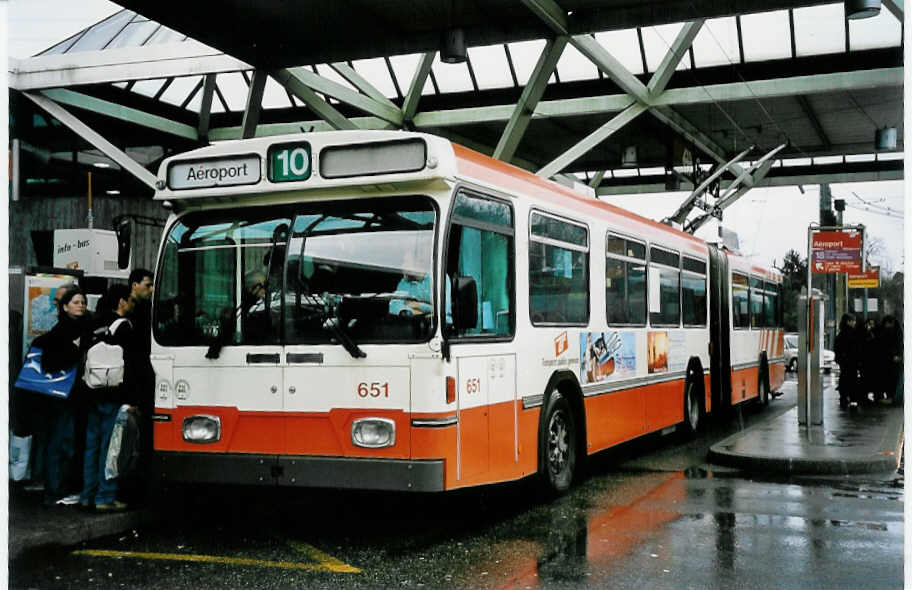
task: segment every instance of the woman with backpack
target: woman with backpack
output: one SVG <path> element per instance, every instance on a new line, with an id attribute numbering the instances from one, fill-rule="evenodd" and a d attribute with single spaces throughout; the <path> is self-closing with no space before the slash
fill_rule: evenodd
<path id="1" fill-rule="evenodd" d="M 134 303 L 130 296 L 130 289 L 126 285 L 118 284 L 111 287 L 104 302 L 107 309 L 102 311 L 103 322 L 95 331 L 92 345 L 87 350 L 84 377 L 88 410 L 86 430 L 86 444 L 83 467 L 83 488 L 80 498 L 80 508 L 102 512 L 118 512 L 126 509 L 128 505 L 117 500 L 118 480 L 105 478 L 105 467 L 108 449 L 118 412 L 122 404 L 136 407 L 137 347 L 129 317 L 132 312 Z M 111 355 L 117 357 L 121 365 L 112 364 L 110 360 Z M 104 358 L 104 362 L 99 364 L 98 357 Z"/>
<path id="2" fill-rule="evenodd" d="M 65 483 L 74 453 L 74 435 L 76 407 L 79 386 L 78 375 L 74 391 L 65 399 L 58 399 L 42 396 L 36 402 L 35 417 L 37 436 L 47 442 L 44 448 L 45 473 L 44 506 L 51 506 L 66 496 Z M 50 373 L 70 369 L 79 363 L 90 342 L 91 330 L 86 311 L 86 296 L 77 286 L 71 284 L 57 301 L 58 323 L 48 332 L 35 339 L 32 345 L 42 350 L 41 369 Z"/>

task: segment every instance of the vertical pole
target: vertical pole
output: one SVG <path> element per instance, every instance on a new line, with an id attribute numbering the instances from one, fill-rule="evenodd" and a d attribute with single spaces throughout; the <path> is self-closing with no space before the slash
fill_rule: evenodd
<path id="1" fill-rule="evenodd" d="M 93 229 L 94 219 L 93 213 L 92 198 L 92 173 L 88 171 L 88 204 L 87 221 L 87 225 L 89 229 Z"/>
<path id="2" fill-rule="evenodd" d="M 14 138 L 11 143 L 9 166 L 10 168 L 10 197 L 11 201 L 18 201 L 20 193 L 20 154 L 21 146 L 19 138 Z"/>

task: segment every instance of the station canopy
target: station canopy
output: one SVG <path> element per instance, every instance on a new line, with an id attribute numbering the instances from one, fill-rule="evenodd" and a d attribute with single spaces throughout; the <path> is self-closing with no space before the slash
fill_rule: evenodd
<path id="1" fill-rule="evenodd" d="M 551 0 L 363 0 L 356 2 L 261 3 L 238 0 L 204 2 L 121 0 L 122 10 L 29 59 L 10 60 L 12 137 L 22 139 L 24 174 L 55 176 L 54 165 L 108 166 L 109 177 L 101 177 L 104 189 L 150 192 L 150 173 L 163 157 L 212 142 L 246 137 L 336 129 L 412 129 L 437 134 L 548 177 L 590 185 L 600 195 L 689 190 L 716 169 L 726 168 L 717 191 L 736 182 L 746 188 L 761 186 L 901 179 L 902 175 L 903 25 L 901 0 L 885 0 L 877 17 L 847 21 L 842 3 L 774 0 L 689 1 Z M 67 174 L 56 182 L 36 182 L 25 190 L 44 195 L 67 190 Z M 458 56 L 460 39 L 467 45 L 464 62 Z M 440 58 L 447 50 L 456 54 L 449 64 Z"/>

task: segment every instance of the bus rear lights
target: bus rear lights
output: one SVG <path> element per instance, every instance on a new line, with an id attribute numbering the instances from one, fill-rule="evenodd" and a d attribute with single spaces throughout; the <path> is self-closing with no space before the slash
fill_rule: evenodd
<path id="1" fill-rule="evenodd" d="M 184 418 L 182 425 L 183 439 L 188 442 L 204 444 L 218 442 L 221 437 L 221 425 L 219 417 L 206 415 L 195 415 Z"/>
<path id="2" fill-rule="evenodd" d="M 456 398 L 456 383 L 454 377 L 446 377 L 446 400 L 447 404 L 455 402 Z"/>
<path id="3" fill-rule="evenodd" d="M 395 444 L 395 424 L 392 420 L 384 418 L 364 418 L 353 421 L 351 432 L 352 443 L 357 446 L 367 448 L 379 448 L 390 447 Z"/>

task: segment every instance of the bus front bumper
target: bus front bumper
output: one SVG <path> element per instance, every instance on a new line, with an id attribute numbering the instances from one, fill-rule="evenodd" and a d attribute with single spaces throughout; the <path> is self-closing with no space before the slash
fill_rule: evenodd
<path id="1" fill-rule="evenodd" d="M 294 456 L 247 454 L 156 452 L 156 463 L 161 481 L 274 486 L 336 488 L 396 491 L 434 492 L 444 490 L 444 460 L 410 460 L 309 456 Z"/>

